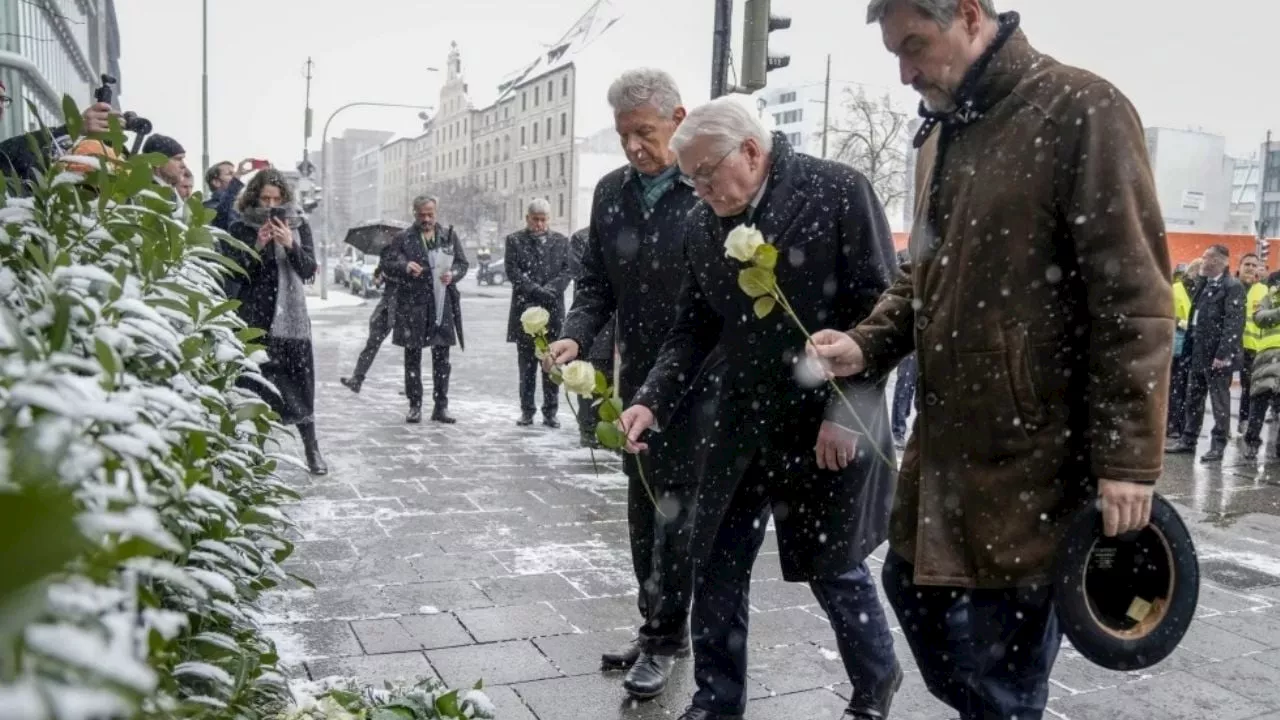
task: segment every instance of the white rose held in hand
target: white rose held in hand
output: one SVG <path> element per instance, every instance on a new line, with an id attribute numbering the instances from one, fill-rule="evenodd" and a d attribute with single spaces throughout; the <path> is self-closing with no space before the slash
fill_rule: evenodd
<path id="1" fill-rule="evenodd" d="M 563 368 L 562 375 L 563 385 L 569 391 L 582 397 L 592 397 L 596 389 L 596 369 L 587 361 L 574 361 Z"/>
<path id="2" fill-rule="evenodd" d="M 753 226 L 745 225 L 739 225 L 729 232 L 725 242 L 725 252 L 726 256 L 745 263 L 752 261 L 758 248 L 765 244 L 763 234 Z"/>
<path id="3" fill-rule="evenodd" d="M 546 309 L 539 306 L 535 306 L 527 309 L 521 314 L 520 321 L 525 333 L 532 336 L 536 336 L 545 332 L 549 323 L 550 315 Z"/>

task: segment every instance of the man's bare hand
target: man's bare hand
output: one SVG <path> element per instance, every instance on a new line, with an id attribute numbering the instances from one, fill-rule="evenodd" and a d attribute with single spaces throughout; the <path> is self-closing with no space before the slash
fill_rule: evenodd
<path id="1" fill-rule="evenodd" d="M 565 365 L 577 359 L 580 352 L 579 344 L 571 339 L 562 339 L 551 343 L 548 347 L 548 351 L 543 360 L 543 367 L 545 371 L 549 372 L 553 366 Z"/>
<path id="2" fill-rule="evenodd" d="M 843 332 L 824 328 L 813 335 L 812 342 L 806 345 L 806 353 L 810 356 L 818 359 L 823 362 L 829 379 L 836 377 L 845 377 L 858 374 L 865 370 L 865 360 L 862 350 L 849 334 Z"/>
<path id="3" fill-rule="evenodd" d="M 440 278 L 442 284 L 447 286 L 453 282 L 453 276 L 452 272 L 447 271 L 441 275 Z"/>
<path id="4" fill-rule="evenodd" d="M 1147 484 L 1100 479 L 1098 484 L 1099 496 L 1099 506 L 1103 516 L 1104 536 L 1112 537 L 1145 528 L 1149 524 L 1154 486 Z"/>
<path id="5" fill-rule="evenodd" d="M 618 421 L 621 428 L 627 437 L 627 444 L 626 451 L 632 453 L 640 452 L 648 449 L 647 444 L 638 441 L 640 437 L 655 424 L 656 418 L 650 409 L 641 405 L 633 405 L 624 411 Z"/>
<path id="6" fill-rule="evenodd" d="M 109 104 L 98 102 L 87 108 L 82 114 L 84 131 L 88 133 L 103 133 L 109 131 L 109 117 L 112 115 L 118 115 Z"/>
<path id="7" fill-rule="evenodd" d="M 834 423 L 825 420 L 821 425 L 815 448 L 815 452 L 817 463 L 820 469 L 832 471 L 843 470 L 852 460 L 856 451 L 857 434 Z"/>
<path id="8" fill-rule="evenodd" d="M 406 271 L 413 277 L 418 277 L 422 274 L 423 270 L 421 265 L 413 261 L 409 261 L 406 266 Z"/>

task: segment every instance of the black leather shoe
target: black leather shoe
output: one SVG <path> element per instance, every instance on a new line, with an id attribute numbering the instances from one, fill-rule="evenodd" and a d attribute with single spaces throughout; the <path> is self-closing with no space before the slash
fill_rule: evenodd
<path id="1" fill-rule="evenodd" d="M 639 638 L 634 638 L 617 651 L 603 653 L 601 659 L 602 670 L 615 670 L 628 669 L 634 665 L 641 653 Z"/>
<path id="2" fill-rule="evenodd" d="M 456 424 L 456 419 L 448 414 L 447 411 L 440 409 L 435 409 L 430 419 L 434 422 L 445 424 Z"/>
<path id="3" fill-rule="evenodd" d="M 534 421 L 533 416 L 531 415 L 522 415 L 520 419 L 516 422 L 517 426 L 524 427 L 532 426 Z"/>
<path id="4" fill-rule="evenodd" d="M 642 652 L 635 663 L 628 672 L 623 682 L 623 687 L 632 697 L 643 700 L 656 697 L 664 692 L 676 657 L 669 655 L 657 655 L 646 652 Z"/>
<path id="5" fill-rule="evenodd" d="M 866 707 L 857 705 L 852 701 L 841 717 L 841 720 L 884 720 L 889 719 L 892 702 L 904 679 L 904 674 L 900 666 L 895 663 L 894 677 L 887 691 L 880 698 L 875 707 Z"/>
<path id="6" fill-rule="evenodd" d="M 406 423 L 415 424 L 420 423 L 422 418 L 421 408 L 412 405 L 406 418 Z"/>
<path id="7" fill-rule="evenodd" d="M 554 417 L 545 417 L 542 424 L 547 427 L 553 429 L 557 429 L 561 427 L 560 422 Z"/>
<path id="8" fill-rule="evenodd" d="M 717 713 L 700 708 L 689 707 L 677 720 L 744 720 L 744 716 L 739 714 L 733 714 L 733 715 Z"/>
<path id="9" fill-rule="evenodd" d="M 1204 454 L 1200 459 L 1201 463 L 1207 464 L 1221 462 L 1224 458 L 1224 451 L 1220 448 L 1211 448 L 1211 450 Z"/>
<path id="10" fill-rule="evenodd" d="M 1242 454 L 1243 459 L 1252 461 L 1257 459 L 1260 447 L 1255 445 L 1247 445 L 1243 451 Z"/>
<path id="11" fill-rule="evenodd" d="M 362 378 L 353 378 L 342 377 L 339 382 L 354 393 L 359 394 L 362 386 Z"/>
<path id="12" fill-rule="evenodd" d="M 1189 444 L 1181 440 L 1178 440 L 1167 445 L 1165 449 L 1165 454 L 1195 454 L 1195 444 Z"/>

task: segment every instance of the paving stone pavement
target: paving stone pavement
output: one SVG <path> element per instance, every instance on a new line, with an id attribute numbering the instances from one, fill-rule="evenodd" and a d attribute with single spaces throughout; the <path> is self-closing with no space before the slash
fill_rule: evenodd
<path id="1" fill-rule="evenodd" d="M 315 582 L 314 590 L 298 585 L 266 595 L 268 629 L 294 677 L 352 676 L 368 682 L 434 675 L 457 687 L 484 680 L 504 720 L 639 719 L 676 717 L 683 709 L 693 689 L 691 661 L 682 661 L 668 693 L 651 703 L 632 703 L 620 688 L 621 674 L 599 671 L 599 653 L 628 639 L 637 617 L 625 522 L 625 485 L 616 458 L 581 451 L 570 413 L 561 403 L 562 430 L 516 428 L 515 352 L 504 340 L 507 302 L 501 291 L 481 298 L 470 286 L 464 309 L 468 350 L 455 353 L 451 407 L 459 425 L 404 425 L 400 350 L 386 344 L 359 397 L 339 385 L 363 344 L 370 305 L 313 310 L 316 342 L 320 437 L 332 471 L 328 477 L 287 476 L 303 498 L 288 510 L 299 526 L 290 570 Z M 1050 716 L 1073 719 L 1280 718 L 1280 519 L 1265 511 L 1231 515 L 1222 511 L 1229 494 L 1280 487 L 1274 476 L 1230 462 L 1222 469 L 1175 468 L 1174 493 L 1195 533 L 1206 570 L 1199 615 L 1181 648 L 1161 665 L 1141 673 L 1115 673 L 1095 667 L 1067 647 L 1054 668 Z M 782 582 L 772 533 L 753 573 L 750 644 L 749 719 L 839 718 L 849 690 L 826 619 L 805 587 Z M 955 714 L 928 694 L 897 627 L 898 656 L 909 673 L 892 711 L 896 720 L 955 718 Z M 871 561 L 878 572 L 884 548 Z"/>

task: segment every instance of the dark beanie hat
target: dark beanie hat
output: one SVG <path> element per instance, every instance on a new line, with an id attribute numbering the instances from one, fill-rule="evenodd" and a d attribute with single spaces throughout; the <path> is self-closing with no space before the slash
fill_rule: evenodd
<path id="1" fill-rule="evenodd" d="M 185 154 L 185 150 L 178 141 L 170 137 L 158 134 L 153 134 L 145 142 L 142 149 L 143 153 L 160 153 L 170 158 L 181 154 Z"/>

